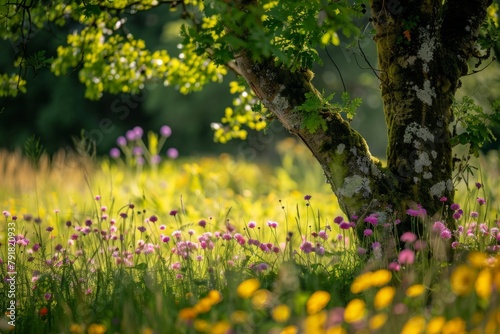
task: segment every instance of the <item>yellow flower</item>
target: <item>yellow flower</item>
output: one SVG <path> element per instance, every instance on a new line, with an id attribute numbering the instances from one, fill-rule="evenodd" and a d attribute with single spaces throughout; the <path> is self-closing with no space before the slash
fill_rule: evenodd
<path id="1" fill-rule="evenodd" d="M 446 320 L 445 319 L 443 316 L 439 316 L 432 318 L 428 323 L 426 329 L 426 334 L 437 334 L 441 333 L 441 331 Z"/>
<path id="2" fill-rule="evenodd" d="M 401 334 L 418 334 L 423 333 L 426 324 L 425 320 L 423 316 L 415 316 L 411 318 L 404 324 L 404 325 L 401 331 Z"/>
<path id="3" fill-rule="evenodd" d="M 347 334 L 347 330 L 344 328 L 340 326 L 336 326 L 329 328 L 326 332 L 326 334 Z"/>
<path id="4" fill-rule="evenodd" d="M 380 329 L 386 322 L 388 317 L 386 313 L 381 313 L 373 316 L 369 319 L 369 326 L 370 330 L 374 331 Z"/>
<path id="5" fill-rule="evenodd" d="M 253 294 L 252 300 L 252 304 L 255 309 L 262 309 L 269 306 L 269 304 L 272 298 L 272 294 L 269 290 L 263 289 L 262 289 L 255 291 Z"/>
<path id="6" fill-rule="evenodd" d="M 379 287 L 384 285 L 388 283 L 392 278 L 392 274 L 389 270 L 385 269 L 381 269 L 374 272 L 371 277 L 372 282 L 372 286 Z"/>
<path id="7" fill-rule="evenodd" d="M 102 334 L 106 333 L 106 326 L 105 326 L 101 324 L 92 324 L 88 327 L 87 332 L 89 334 Z"/>
<path id="8" fill-rule="evenodd" d="M 489 300 L 490 295 L 492 290 L 492 283 L 493 279 L 491 271 L 488 269 L 484 269 L 479 272 L 475 284 L 475 289 L 478 296 L 483 299 L 488 300 Z"/>
<path id="9" fill-rule="evenodd" d="M 414 284 L 406 289 L 406 295 L 411 298 L 417 297 L 424 293 L 426 289 L 424 285 L 420 284 Z"/>
<path id="10" fill-rule="evenodd" d="M 471 252 L 468 256 L 468 262 L 475 268 L 479 269 L 485 267 L 487 264 L 488 254 L 476 251 L 475 252 Z"/>
<path id="11" fill-rule="evenodd" d="M 143 328 L 141 334 L 154 334 L 154 331 L 150 328 Z"/>
<path id="12" fill-rule="evenodd" d="M 240 310 L 235 310 L 231 315 L 231 320 L 233 323 L 240 324 L 246 323 L 248 319 L 248 315 L 247 312 Z"/>
<path id="13" fill-rule="evenodd" d="M 73 334 L 83 334 L 83 330 L 81 325 L 77 324 L 72 324 L 70 327 L 70 333 Z"/>
<path id="14" fill-rule="evenodd" d="M 379 290 L 376 294 L 374 298 L 374 306 L 376 310 L 379 310 L 384 308 L 390 305 L 392 302 L 394 298 L 396 291 L 395 287 L 390 286 L 386 286 Z"/>
<path id="15" fill-rule="evenodd" d="M 213 334 L 226 334 L 231 328 L 231 326 L 229 322 L 222 320 L 223 321 L 219 321 L 212 326 L 210 333 Z"/>
<path id="16" fill-rule="evenodd" d="M 476 272 L 473 269 L 466 265 L 459 265 L 453 272 L 450 277 L 450 281 L 452 290 L 456 295 L 461 296 L 469 294 L 473 288 L 476 276 Z"/>
<path id="17" fill-rule="evenodd" d="M 287 321 L 289 319 L 291 312 L 290 308 L 286 305 L 285 304 L 281 304 L 275 307 L 274 307 L 271 313 L 272 317 L 276 322 L 283 323 Z"/>
<path id="18" fill-rule="evenodd" d="M 213 305 L 217 304 L 218 303 L 222 300 L 222 295 L 219 291 L 215 290 L 211 290 L 208 294 L 206 298 L 208 298 L 212 304 Z"/>
<path id="19" fill-rule="evenodd" d="M 205 320 L 199 319 L 195 319 L 193 323 L 193 325 L 194 329 L 198 332 L 207 332 L 211 327 L 209 323 Z"/>
<path id="20" fill-rule="evenodd" d="M 309 314 L 313 314 L 318 312 L 322 310 L 328 303 L 329 302 L 331 297 L 329 293 L 325 291 L 315 291 L 309 298 L 306 305 L 307 313 Z"/>
<path id="21" fill-rule="evenodd" d="M 298 329 L 295 325 L 291 325 L 286 327 L 281 330 L 280 334 L 296 334 L 298 333 Z"/>
<path id="22" fill-rule="evenodd" d="M 365 291 L 372 287 L 372 282 L 371 277 L 373 273 L 371 272 L 367 272 L 362 274 L 355 278 L 351 285 L 351 292 L 355 294 Z"/>
<path id="23" fill-rule="evenodd" d="M 466 321 L 458 317 L 455 317 L 445 323 L 442 329 L 442 334 L 459 334 L 466 333 Z"/>
<path id="24" fill-rule="evenodd" d="M 195 308 L 191 307 L 187 308 L 184 308 L 179 311 L 178 317 L 183 320 L 191 320 L 195 318 L 198 314 Z"/>
<path id="25" fill-rule="evenodd" d="M 366 305 L 364 301 L 360 299 L 352 299 L 347 305 L 344 312 L 344 321 L 347 323 L 353 323 L 359 321 L 364 318 Z"/>
<path id="26" fill-rule="evenodd" d="M 210 311 L 212 307 L 212 303 L 210 299 L 206 298 L 203 298 L 198 301 L 198 302 L 194 307 L 197 313 L 206 313 Z"/>
<path id="27" fill-rule="evenodd" d="M 246 280 L 239 284 L 237 288 L 237 294 L 242 298 L 247 299 L 251 297 L 252 297 L 253 293 L 258 290 L 260 286 L 260 281 L 254 278 L 252 278 Z"/>
<path id="28" fill-rule="evenodd" d="M 324 332 L 324 331 L 323 327 L 327 319 L 327 315 L 326 311 L 320 311 L 320 312 L 307 316 L 305 320 L 305 333 L 309 333 Z"/>

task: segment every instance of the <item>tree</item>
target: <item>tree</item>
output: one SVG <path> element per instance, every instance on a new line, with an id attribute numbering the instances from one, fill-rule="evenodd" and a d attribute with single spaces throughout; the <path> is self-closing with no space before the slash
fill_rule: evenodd
<path id="1" fill-rule="evenodd" d="M 343 1 L 200 0 L 132 0 L 44 1 L 13 0 L 3 3 L 0 13 L 4 27 L 1 37 L 17 41 L 20 48 L 14 63 L 19 69 L 17 74 L 2 76 L 0 95 L 18 94 L 26 89 L 25 72 L 49 66 L 56 75 L 65 74 L 73 68 L 78 69 L 81 82 L 86 86 L 86 97 L 97 100 L 104 90 L 113 93 L 136 93 L 154 78 L 185 93 L 199 90 L 212 81 L 220 81 L 230 70 L 245 80 L 230 83 L 230 91 L 239 95 L 237 107 L 227 109 L 222 124 L 216 127 L 216 135 L 222 142 L 234 137 L 246 138 L 245 126 L 255 129 L 265 128 L 265 119 L 276 118 L 308 147 L 321 165 L 342 209 L 350 219 L 357 219 L 358 232 L 363 231 L 364 217 L 376 213 L 381 221 L 392 222 L 399 217 L 398 233 L 413 229 L 405 211 L 420 205 L 430 215 L 440 213 L 444 205 L 451 205 L 454 196 L 452 147 L 458 143 L 469 144 L 472 153 L 490 136 L 483 121 L 494 123 L 500 121 L 498 104 L 493 114 L 487 116 L 479 107 L 474 112 L 454 106 L 454 95 L 460 85 L 460 77 L 471 73 L 469 65 L 475 58 L 477 66 L 490 57 L 491 50 L 497 48 L 499 37 L 497 14 L 498 5 L 488 0 L 436 0 L 424 1 L 372 0 L 368 3 Z M 359 18 L 370 12 L 373 30 L 367 35 L 372 36 L 378 51 L 378 68 L 373 72 L 379 77 L 389 140 L 386 166 L 372 156 L 364 139 L 348 124 L 360 103 L 344 92 L 340 103 L 331 102 L 332 98 L 318 91 L 313 84 L 312 65 L 321 62 L 317 49 L 331 44 L 340 45 L 339 31 L 347 39 L 357 40 L 368 34 L 357 26 Z M 136 38 L 126 28 L 127 17 L 160 6 L 170 6 L 173 18 L 181 21 L 180 32 L 184 39 L 179 56 L 174 57 L 165 50 L 149 51 L 142 40 Z M 39 29 L 52 29 L 56 25 L 72 29 L 64 44 L 58 47 L 55 59 L 48 58 L 44 50 L 33 53 L 28 48 L 33 32 Z M 451 131 L 458 120 L 466 127 L 459 135 Z M 464 112 L 454 121 L 454 110 Z"/>

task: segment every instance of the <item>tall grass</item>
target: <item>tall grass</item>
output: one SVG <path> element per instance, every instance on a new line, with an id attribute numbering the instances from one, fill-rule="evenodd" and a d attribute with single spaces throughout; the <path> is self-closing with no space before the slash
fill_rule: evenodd
<path id="1" fill-rule="evenodd" d="M 0 274 L 2 278 L 0 307 L 6 311 L 10 305 L 8 255 L 8 226 L 15 225 L 15 277 L 16 327 L 9 326 L 7 317 L 0 320 L 0 330 L 24 333 L 204 333 L 248 333 L 401 332 L 456 333 L 474 330 L 496 333 L 500 328 L 498 293 L 500 286 L 500 265 L 498 261 L 498 155 L 483 157 L 480 172 L 458 191 L 457 201 L 463 211 L 457 222 L 462 230 L 450 231 L 458 240 L 454 247 L 461 253 L 460 262 L 449 264 L 429 256 L 431 250 L 448 238 L 445 230 L 430 218 L 411 213 L 416 221 L 423 218 L 429 226 L 427 244 L 413 235 L 405 236 L 406 250 L 382 264 L 383 252 L 377 245 L 377 227 L 363 242 L 373 249 L 361 249 L 347 218 L 343 217 L 317 165 L 302 147 L 287 141 L 280 144 L 282 165 L 277 167 L 257 165 L 224 155 L 220 157 L 166 161 L 152 168 L 122 165 L 106 159 L 94 161 L 87 156 L 72 156 L 62 153 L 50 158 L 42 156 L 36 168 L 19 153 L 0 152 L 2 190 L 0 202 L 5 222 L 0 229 L 2 246 Z M 480 204 L 477 198 L 486 198 L 486 204 Z"/>

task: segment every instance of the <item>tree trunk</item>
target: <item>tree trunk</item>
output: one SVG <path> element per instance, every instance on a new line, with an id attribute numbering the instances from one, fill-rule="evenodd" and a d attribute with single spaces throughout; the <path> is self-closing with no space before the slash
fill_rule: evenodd
<path id="1" fill-rule="evenodd" d="M 245 53 L 239 55 L 235 60 L 240 72 L 269 111 L 273 113 L 285 128 L 302 140 L 309 148 L 323 168 L 326 177 L 338 199 L 340 206 L 349 219 L 356 219 L 357 230 L 360 237 L 367 226 L 363 219 L 369 214 L 377 213 L 380 223 L 393 223 L 397 217 L 403 221 L 398 227 L 399 234 L 412 228 L 405 210 L 419 203 L 431 216 L 442 211 L 443 205 L 439 198 L 446 197 L 446 205 L 453 201 L 452 164 L 449 124 L 453 117 L 450 107 L 461 76 L 467 73 L 467 61 L 472 57 L 479 27 L 485 16 L 489 0 L 449 0 L 444 7 L 441 0 L 417 1 L 371 0 L 372 20 L 376 30 L 375 40 L 378 51 L 380 80 L 389 140 L 387 166 L 383 167 L 370 153 L 365 141 L 339 114 L 327 109 L 317 111 L 327 123 L 327 129 L 311 133 L 302 127 L 304 114 L 296 109 L 305 102 L 305 94 L 311 92 L 321 97 L 310 81 L 310 75 L 305 71 L 293 72 L 282 66 L 277 66 L 272 59 L 256 63 Z"/>

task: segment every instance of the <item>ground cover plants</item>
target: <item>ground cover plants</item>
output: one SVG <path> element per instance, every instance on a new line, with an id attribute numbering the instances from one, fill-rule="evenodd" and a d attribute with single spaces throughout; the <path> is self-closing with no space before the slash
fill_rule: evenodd
<path id="1" fill-rule="evenodd" d="M 18 153 L 0 152 L 2 188 L 0 207 L 2 211 L 0 267 L 2 316 L 0 326 L 1 332 L 34 333 L 402 333 L 500 333 L 500 260 L 498 154 L 491 154 L 474 163 L 481 167 L 471 175 L 464 167 L 453 210 L 457 228 L 451 231 L 442 223 L 444 216 L 428 217 L 424 208 L 416 204 L 405 213 L 415 221 L 426 221 L 425 235 L 407 232 L 397 241 L 404 245 L 401 251 L 381 248 L 381 238 L 394 237 L 391 227 L 399 221 L 388 216 L 383 225 L 379 216 L 369 214 L 364 220 L 364 239 L 357 238 L 353 222 L 356 218 L 343 216 L 312 158 L 304 147 L 290 140 L 279 143 L 282 165 L 274 167 L 243 161 L 228 155 L 210 158 L 188 159 L 177 158 L 178 152 L 170 147 L 167 154 L 160 153 L 170 133 L 164 126 L 158 134 L 143 135 L 139 128 L 120 139 L 110 157 L 94 161 L 87 155 L 60 154 L 50 158 L 40 154 L 35 162 Z M 448 263 L 442 245 L 453 242 L 454 262 Z"/>

